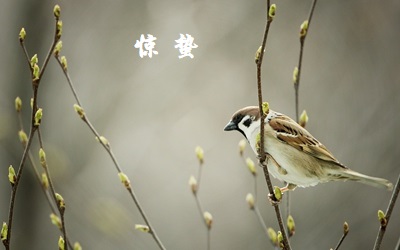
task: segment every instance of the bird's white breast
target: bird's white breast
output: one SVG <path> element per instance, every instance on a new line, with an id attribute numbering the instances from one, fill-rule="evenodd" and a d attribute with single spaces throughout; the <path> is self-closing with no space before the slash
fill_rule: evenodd
<path id="1" fill-rule="evenodd" d="M 281 141 L 276 138 L 276 132 L 268 125 L 266 120 L 265 126 L 264 137 L 265 144 L 264 147 L 265 151 L 272 156 L 279 165 L 278 167 L 271 159 L 267 162 L 268 170 L 274 177 L 289 183 L 295 184 L 303 187 L 316 185 L 320 182 L 317 176 L 310 173 L 307 169 L 311 169 L 310 166 L 320 165 L 317 159 Z M 257 134 L 259 134 L 259 126 L 249 131 L 247 137 L 254 152 L 258 155 L 255 145 L 256 145 Z"/>

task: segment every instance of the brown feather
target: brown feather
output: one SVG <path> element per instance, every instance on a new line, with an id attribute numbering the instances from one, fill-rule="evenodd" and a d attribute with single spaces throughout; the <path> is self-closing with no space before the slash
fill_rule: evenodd
<path id="1" fill-rule="evenodd" d="M 347 168 L 337 160 L 327 148 L 310 134 L 307 130 L 302 127 L 297 123 L 290 118 L 283 115 L 279 115 L 273 118 L 269 121 L 269 125 L 276 131 L 276 135 L 279 140 L 299 150 L 317 158 L 334 164 L 344 168 Z"/>

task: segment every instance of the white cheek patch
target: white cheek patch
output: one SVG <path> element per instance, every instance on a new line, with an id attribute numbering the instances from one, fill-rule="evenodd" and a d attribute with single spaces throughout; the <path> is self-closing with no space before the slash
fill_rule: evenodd
<path id="1" fill-rule="evenodd" d="M 251 117 L 249 115 L 245 115 L 247 116 L 244 116 L 240 122 L 239 121 L 238 128 L 243 131 L 246 135 L 247 137 L 247 132 L 249 128 L 246 126 L 244 124 L 245 121 Z M 251 128 L 252 123 L 250 126 Z"/>
<path id="2" fill-rule="evenodd" d="M 254 121 L 254 119 L 248 127 L 244 125 L 244 123 L 247 119 L 252 118 L 248 115 L 246 115 L 241 121 L 238 125 L 239 129 L 244 132 L 244 133 L 252 148 L 255 144 L 255 141 L 257 133 L 259 133 L 259 121 Z"/>

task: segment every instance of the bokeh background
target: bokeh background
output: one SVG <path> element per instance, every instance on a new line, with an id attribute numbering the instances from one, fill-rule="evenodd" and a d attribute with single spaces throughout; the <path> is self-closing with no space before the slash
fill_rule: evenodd
<path id="1" fill-rule="evenodd" d="M 18 121 L 14 109 L 15 96 L 22 97 L 25 129 L 29 124 L 29 100 L 32 96 L 29 70 L 18 41 L 18 34 L 22 26 L 27 30 L 26 45 L 30 55 L 37 53 L 41 64 L 50 45 L 53 34 L 53 6 L 60 3 L 63 23 L 63 55 L 67 56 L 70 73 L 87 114 L 100 133 L 108 138 L 143 207 L 165 246 L 169 249 L 206 249 L 206 231 L 189 188 L 188 178 L 199 171 L 194 149 L 199 144 L 205 149 L 205 162 L 199 196 L 205 209 L 215 217 L 210 240 L 213 249 L 272 249 L 254 213 L 249 210 L 245 200 L 246 193 L 253 192 L 253 179 L 239 156 L 237 145 L 241 134 L 223 132 L 223 127 L 238 108 L 257 103 L 254 55 L 261 42 L 267 9 L 265 1 L 159 0 L 134 1 L 122 0 L 57 1 L 1 0 L 0 17 L 0 157 L 1 161 L 0 190 L 0 221 L 7 221 L 10 190 L 6 171 L 10 164 L 18 166 L 23 151 L 17 137 Z M 334 153 L 339 160 L 355 170 L 395 182 L 399 174 L 400 84 L 400 1 L 336 1 L 320 0 L 317 5 L 306 42 L 300 90 L 300 109 L 306 109 L 310 118 L 307 128 Z M 67 200 L 66 224 L 70 240 L 80 242 L 84 249 L 158 249 L 150 235 L 134 230 L 134 225 L 143 221 L 119 180 L 111 160 L 72 108 L 75 102 L 60 68 L 52 58 L 42 81 L 38 101 L 44 112 L 42 131 L 50 169 L 57 190 Z M 336 182 L 305 189 L 300 188 L 291 194 L 292 211 L 297 227 L 296 234 L 291 240 L 294 249 L 328 249 L 335 246 L 341 235 L 344 220 L 350 224 L 350 233 L 343 244 L 343 249 L 372 249 L 378 229 L 377 209 L 385 210 L 392 193 L 357 183 Z M 264 97 L 274 109 L 293 117 L 295 112 L 292 72 L 297 62 L 299 49 L 298 32 L 300 24 L 307 18 L 311 1 L 277 0 L 277 14 L 270 31 L 263 68 Z M 14 249 L 56 249 L 59 232 L 49 221 L 50 210 L 28 163 L 17 196 L 12 244 Z M 267 192 L 263 176 L 258 175 L 259 208 L 268 226 L 278 229 L 273 209 L 266 201 Z M 134 44 L 141 34 L 157 36 L 156 50 L 160 53 L 152 58 L 140 58 Z M 381 249 L 393 249 L 399 239 L 400 211 L 399 205 L 395 208 Z M 193 50 L 194 58 L 178 59 L 179 51 L 173 47 L 180 34 L 191 34 L 199 47 Z M 36 159 L 38 144 L 36 140 L 32 149 Z M 245 154 L 254 158 L 254 154 L 247 148 Z M 274 185 L 283 185 L 275 180 Z"/>

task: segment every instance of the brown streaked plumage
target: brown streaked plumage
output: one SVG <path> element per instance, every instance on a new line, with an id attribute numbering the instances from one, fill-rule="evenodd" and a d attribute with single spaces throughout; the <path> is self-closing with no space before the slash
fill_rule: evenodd
<path id="1" fill-rule="evenodd" d="M 384 179 L 368 176 L 352 170 L 339 162 L 328 149 L 306 130 L 289 117 L 270 109 L 265 119 L 264 140 L 264 150 L 269 156 L 267 163 L 268 171 L 277 178 L 282 180 L 288 183 L 287 187 L 281 189 L 284 191 L 300 186 L 304 187 L 313 186 L 321 182 L 335 181 L 340 180 L 344 181 L 349 180 L 360 182 L 377 187 L 383 187 L 391 191 L 394 186 L 390 182 Z M 225 128 L 224 131 L 236 130 L 240 132 L 245 136 L 255 153 L 257 154 L 256 143 L 260 125 L 260 116 L 258 107 L 254 106 L 250 106 L 239 110 L 233 114 L 232 118 Z"/>

